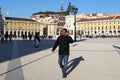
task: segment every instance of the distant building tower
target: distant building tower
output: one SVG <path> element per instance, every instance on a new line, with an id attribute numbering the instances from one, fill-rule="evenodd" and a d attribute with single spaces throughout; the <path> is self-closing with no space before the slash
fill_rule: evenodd
<path id="1" fill-rule="evenodd" d="M 65 18 L 63 6 L 63 2 L 61 1 L 60 14 L 58 18 L 57 28 L 56 32 L 56 36 L 59 36 L 61 32 L 61 31 L 64 27 L 65 23 Z"/>
<path id="2" fill-rule="evenodd" d="M 60 12 L 64 12 L 63 3 L 62 1 L 61 4 Z"/>

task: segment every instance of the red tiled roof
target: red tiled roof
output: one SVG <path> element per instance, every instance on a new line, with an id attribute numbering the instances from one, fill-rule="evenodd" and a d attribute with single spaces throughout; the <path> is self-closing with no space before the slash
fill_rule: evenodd
<path id="1" fill-rule="evenodd" d="M 92 19 L 83 18 L 77 21 L 77 22 L 81 22 L 90 21 L 94 21 L 105 20 L 109 20 L 116 19 L 120 19 L 120 16 L 109 16 L 111 17 L 99 18 L 90 18 Z"/>
<path id="2" fill-rule="evenodd" d="M 6 20 L 12 20 L 25 21 L 30 21 L 37 22 L 37 21 L 30 19 L 26 18 L 22 18 L 10 17 L 5 17 Z"/>
<path id="3" fill-rule="evenodd" d="M 120 16 L 116 16 L 115 20 L 116 19 L 120 19 Z"/>

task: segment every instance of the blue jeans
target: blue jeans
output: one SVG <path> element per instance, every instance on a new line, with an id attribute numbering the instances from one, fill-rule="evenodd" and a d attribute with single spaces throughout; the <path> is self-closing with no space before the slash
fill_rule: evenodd
<path id="1" fill-rule="evenodd" d="M 59 60 L 58 61 L 59 65 L 63 70 L 63 74 L 66 74 L 68 62 L 69 55 L 59 55 Z"/>

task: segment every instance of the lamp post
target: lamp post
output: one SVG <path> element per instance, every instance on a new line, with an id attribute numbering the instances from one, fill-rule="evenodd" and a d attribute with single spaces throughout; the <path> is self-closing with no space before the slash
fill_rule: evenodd
<path id="1" fill-rule="evenodd" d="M 72 11 L 75 17 L 74 18 L 74 40 L 76 43 L 76 15 L 78 12 L 78 8 L 74 7 L 73 7 Z"/>

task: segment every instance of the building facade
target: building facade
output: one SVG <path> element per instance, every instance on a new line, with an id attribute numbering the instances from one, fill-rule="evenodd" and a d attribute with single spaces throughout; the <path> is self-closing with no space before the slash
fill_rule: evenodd
<path id="1" fill-rule="evenodd" d="M 96 18 L 92 18 L 86 19 L 88 18 L 83 18 L 77 21 L 77 26 L 79 26 L 81 36 L 82 35 L 88 37 L 98 37 L 105 36 L 112 37 L 116 37 L 120 36 L 120 16 L 108 16 L 110 17 Z"/>
<path id="2" fill-rule="evenodd" d="M 21 37 L 23 34 L 28 36 L 28 34 L 30 34 L 34 35 L 36 33 L 34 32 L 39 32 L 42 36 L 42 32 L 41 28 L 42 30 L 42 25 L 36 21 L 31 19 L 25 18 L 21 18 L 9 17 L 5 17 L 5 27 L 4 32 L 10 34 L 11 34 L 17 37 Z"/>
<path id="3" fill-rule="evenodd" d="M 24 33 L 24 35 L 28 35 L 30 34 L 35 35 L 35 32 L 39 32 L 40 36 L 42 36 L 49 37 L 47 36 L 58 37 L 60 35 L 60 31 L 64 28 L 67 28 L 69 32 L 69 35 L 74 38 L 74 30 L 75 32 L 74 27 L 75 27 L 74 22 L 75 22 L 74 15 L 69 15 L 67 16 L 59 16 L 59 18 L 57 19 L 51 18 L 53 17 L 49 17 L 39 20 L 41 21 L 36 21 L 32 19 L 24 18 L 7 17 L 6 16 L 3 23 L 4 25 L 4 33 L 12 34 L 13 35 L 17 37 L 21 37 Z M 75 36 L 79 37 L 83 36 L 88 37 L 100 37 L 104 36 L 111 37 L 116 37 L 120 36 L 120 16 L 118 15 L 116 16 L 103 17 L 85 18 L 76 18 L 76 33 L 77 35 Z"/>
<path id="4" fill-rule="evenodd" d="M 1 7 L 0 9 L 0 35 L 4 34 L 4 20 L 2 14 Z"/>

